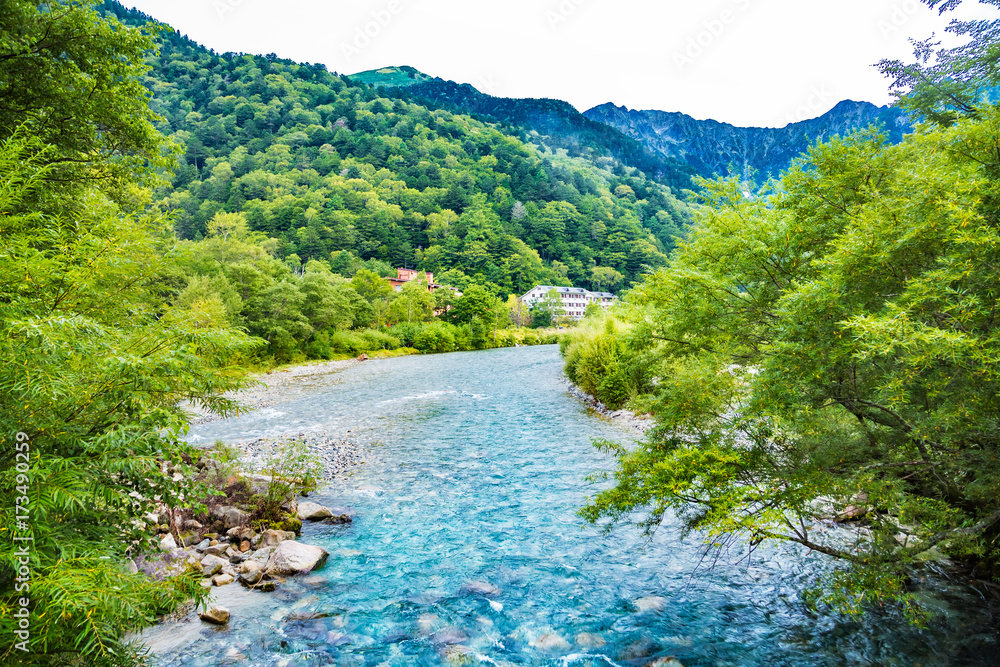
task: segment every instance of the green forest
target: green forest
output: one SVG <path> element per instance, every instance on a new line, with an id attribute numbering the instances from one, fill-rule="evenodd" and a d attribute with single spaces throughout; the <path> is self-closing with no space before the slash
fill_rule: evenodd
<path id="1" fill-rule="evenodd" d="M 559 313 L 551 297 L 530 313 L 515 298 L 539 283 L 625 293 L 612 313 L 596 312 L 560 338 L 569 379 L 608 405 L 653 413 L 658 423 L 650 438 L 634 447 L 602 442 L 619 464 L 581 514 L 608 527 L 636 519 L 651 532 L 670 511 L 717 543 L 789 541 L 848 563 L 819 586 L 811 602 L 857 613 L 890 603 L 920 622 L 923 614 L 910 588 L 912 568 L 938 552 L 954 557 L 977 576 L 1000 581 L 1000 426 L 998 422 L 1000 107 L 989 98 L 997 83 L 997 31 L 988 22 L 963 25 L 971 46 L 942 53 L 934 66 L 883 62 L 904 110 L 923 122 L 897 146 L 872 129 L 815 146 L 777 181 L 754 189 L 734 178 L 697 182 L 697 201 L 687 202 L 655 179 L 598 152 L 545 148 L 560 143 L 385 94 L 319 67 L 266 56 L 215 53 L 114 2 L 5 0 L 0 13 L 0 436 L 0 663 L 20 657 L 18 612 L 31 609 L 27 661 L 42 665 L 135 665 L 142 659 L 125 638 L 185 602 L 207 597 L 195 575 L 157 581 L 129 569 L 130 558 L 153 545 L 142 519 L 161 502 L 173 508 L 211 492 L 172 468 L 189 470 L 203 455 L 182 440 L 190 424 L 182 402 L 228 417 L 241 411 L 229 393 L 253 384 L 251 372 L 289 362 L 373 353 L 445 352 L 555 342 Z M 828 513 L 817 497 L 862 520 L 871 538 L 849 548 L 827 544 L 806 526 Z M 440 291 L 414 280 L 394 292 L 386 279 L 398 266 L 433 272 Z"/>
<path id="2" fill-rule="evenodd" d="M 599 446 L 618 457 L 618 469 L 605 477 L 615 485 L 591 498 L 581 515 L 608 528 L 633 521 L 653 532 L 668 512 L 682 517 L 688 530 L 704 532 L 719 550 L 736 543 L 792 542 L 845 563 L 812 591 L 811 603 L 857 614 L 876 608 L 901 610 L 918 624 L 928 617 L 914 585 L 923 563 L 949 557 L 973 577 L 1000 581 L 1000 329 L 997 318 L 1000 270 L 1000 108 L 989 95 L 998 83 L 996 64 L 997 27 L 991 22 L 955 23 L 954 30 L 971 38 L 968 47 L 940 51 L 934 66 L 882 61 L 906 112 L 923 122 L 897 146 L 873 129 L 815 145 L 776 181 L 752 192 L 736 177 L 701 182 L 701 207 L 689 238 L 678 246 L 669 264 L 642 278 L 614 313 L 592 317 L 562 340 L 568 377 L 613 408 L 625 406 L 654 415 L 657 428 L 636 448 L 608 441 Z M 859 539 L 837 543 L 824 534 L 823 519 L 857 526 Z"/>

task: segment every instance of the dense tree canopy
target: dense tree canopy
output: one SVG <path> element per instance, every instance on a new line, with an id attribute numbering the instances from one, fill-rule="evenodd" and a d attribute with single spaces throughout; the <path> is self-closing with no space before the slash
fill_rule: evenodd
<path id="1" fill-rule="evenodd" d="M 788 540 L 852 563 L 829 598 L 852 610 L 885 598 L 906 599 L 906 566 L 941 550 L 995 567 L 1000 520 L 1000 385 L 1000 337 L 996 317 L 1000 287 L 1000 239 L 996 203 L 1000 108 L 982 104 L 947 128 L 924 127 L 897 146 L 888 146 L 873 131 L 819 145 L 787 172 L 774 191 L 747 197 L 744 184 L 735 179 L 704 183 L 707 208 L 669 266 L 654 273 L 629 294 L 628 331 L 582 331 L 570 372 L 608 392 L 628 382 L 606 382 L 637 354 L 653 355 L 658 381 L 638 403 L 653 410 L 660 425 L 648 442 L 632 450 L 608 444 L 620 459 L 614 488 L 597 495 L 583 513 L 591 520 L 625 521 L 636 508 L 650 510 L 644 525 L 653 529 L 669 510 L 712 535 L 743 535 L 755 544 L 766 539 Z M 866 531 L 850 545 L 815 528 L 815 520 L 846 511 L 864 517 Z M 607 347 L 586 342 L 604 337 L 628 343 L 624 360 L 601 368 Z"/>

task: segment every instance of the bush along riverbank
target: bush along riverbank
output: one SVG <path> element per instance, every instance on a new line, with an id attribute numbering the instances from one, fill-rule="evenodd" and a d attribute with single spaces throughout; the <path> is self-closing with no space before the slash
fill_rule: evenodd
<path id="1" fill-rule="evenodd" d="M 256 472 L 240 460 L 245 453 L 220 443 L 197 459 L 188 456 L 180 465 L 164 466 L 164 472 L 179 482 L 190 481 L 205 494 L 196 502 L 180 503 L 172 507 L 163 503 L 143 518 L 154 537 L 153 548 L 145 550 L 131 561 L 131 570 L 161 582 L 181 578 L 200 584 L 188 604 L 203 606 L 199 616 L 207 624 L 224 625 L 231 619 L 227 608 L 207 605 L 210 588 L 238 584 L 250 589 L 267 592 L 275 590 L 287 577 L 306 574 L 324 565 L 329 553 L 322 549 L 297 540 L 304 521 L 337 524 L 351 523 L 352 519 L 345 511 L 302 500 L 327 474 L 329 464 L 312 454 L 306 443 L 296 440 L 284 440 L 273 443 L 263 461 L 259 452 L 254 457 L 260 464 Z M 358 460 L 359 453 L 347 444 L 339 450 L 345 460 L 336 466 L 340 470 Z"/>

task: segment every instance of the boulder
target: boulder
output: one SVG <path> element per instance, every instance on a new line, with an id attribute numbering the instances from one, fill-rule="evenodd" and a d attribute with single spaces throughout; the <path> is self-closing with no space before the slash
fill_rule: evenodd
<path id="1" fill-rule="evenodd" d="M 261 564 L 256 561 L 252 560 L 248 560 L 241 564 L 240 569 L 239 568 L 240 573 L 248 573 L 256 571 L 261 571 L 263 568 Z"/>
<path id="2" fill-rule="evenodd" d="M 263 569 L 269 561 L 272 554 L 275 551 L 276 547 L 264 547 L 254 552 L 246 562 L 255 562 Z"/>
<path id="3" fill-rule="evenodd" d="M 305 574 L 323 565 L 329 555 L 327 551 L 319 547 L 305 544 L 291 540 L 287 540 L 280 543 L 268 561 L 264 569 L 265 573 L 269 575 L 288 575 Z"/>
<path id="4" fill-rule="evenodd" d="M 866 507 L 861 507 L 853 505 L 848 505 L 844 511 L 837 515 L 833 520 L 838 523 L 856 520 L 862 518 L 867 514 L 868 510 Z"/>
<path id="5" fill-rule="evenodd" d="M 159 543 L 161 548 L 167 551 L 172 551 L 178 547 L 176 541 L 172 535 L 168 533 L 164 537 Z"/>
<path id="6" fill-rule="evenodd" d="M 210 545 L 210 540 L 206 538 L 197 544 L 194 548 L 200 552 L 204 552 Z"/>
<path id="7" fill-rule="evenodd" d="M 180 533 L 181 541 L 183 546 L 190 546 L 195 544 L 199 542 L 199 536 L 197 532 L 187 532 L 185 533 Z"/>
<path id="8" fill-rule="evenodd" d="M 263 532 L 261 543 L 265 547 L 277 546 L 281 543 L 287 540 L 294 540 L 296 536 L 294 532 L 288 531 L 270 529 Z"/>
<path id="9" fill-rule="evenodd" d="M 224 625 L 228 623 L 230 619 L 230 613 L 228 609 L 224 607 L 220 607 L 216 606 L 204 611 L 199 614 L 200 619 L 206 622 L 217 625 Z"/>
<path id="10" fill-rule="evenodd" d="M 212 583 L 216 586 L 222 586 L 230 584 L 234 581 L 234 577 L 229 574 L 220 574 L 212 577 Z"/>
<path id="11" fill-rule="evenodd" d="M 297 514 L 299 519 L 306 521 L 317 521 L 332 517 L 333 513 L 329 508 L 312 502 L 305 502 L 298 505 Z"/>
<path id="12" fill-rule="evenodd" d="M 201 530 L 204 526 L 199 522 L 193 519 L 188 519 L 183 522 L 183 528 L 189 530 L 196 531 Z"/>
<path id="13" fill-rule="evenodd" d="M 302 520 L 295 516 L 288 515 L 285 519 L 272 525 L 273 529 L 288 532 L 297 533 L 301 531 L 302 525 Z"/>
<path id="14" fill-rule="evenodd" d="M 215 513 L 216 517 L 223 522 L 224 527 L 228 530 L 240 527 L 249 521 L 249 517 L 248 513 L 235 507 L 227 506 L 222 506 Z"/>
<path id="15" fill-rule="evenodd" d="M 208 546 L 202 550 L 204 554 L 209 555 L 221 556 L 226 553 L 228 549 L 232 549 L 226 544 L 220 544 L 216 543 L 218 544 Z"/>
<path id="16" fill-rule="evenodd" d="M 263 571 L 258 569 L 258 570 L 242 573 L 239 576 L 240 583 L 247 586 L 255 586 L 260 582 L 263 576 Z"/>
<path id="17" fill-rule="evenodd" d="M 213 555 L 207 555 L 202 558 L 201 563 L 202 572 L 203 576 L 209 577 L 219 573 L 223 567 L 229 565 L 228 561 Z"/>
<path id="18" fill-rule="evenodd" d="M 352 519 L 351 516 L 345 513 L 335 513 L 330 517 L 322 520 L 322 523 L 327 524 L 335 525 L 352 523 Z"/>

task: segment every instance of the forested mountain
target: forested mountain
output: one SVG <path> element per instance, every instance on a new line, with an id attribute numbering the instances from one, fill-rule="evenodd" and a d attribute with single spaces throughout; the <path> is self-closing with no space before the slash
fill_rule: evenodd
<path id="1" fill-rule="evenodd" d="M 495 285 L 498 292 L 523 292 L 538 283 L 616 287 L 633 282 L 646 266 L 661 266 L 687 216 L 686 209 L 666 187 L 611 159 L 596 162 L 559 153 L 544 153 L 494 127 L 470 117 L 382 96 L 369 86 L 338 77 L 319 65 L 299 64 L 269 55 L 215 54 L 168 28 L 159 34 L 160 51 L 145 82 L 152 93 L 151 108 L 165 119 L 159 128 L 181 146 L 180 166 L 172 172 L 170 186 L 157 190 L 155 206 L 174 212 L 178 236 L 194 240 L 206 234 L 206 225 L 219 211 L 244 214 L 252 231 L 265 233 L 278 241 L 277 254 L 295 264 L 313 259 L 332 263 L 333 270 L 350 276 L 361 259 L 434 271 L 443 281 L 463 288 L 473 282 Z M 125 22 L 139 26 L 151 18 L 110 1 L 102 7 Z"/>
<path id="2" fill-rule="evenodd" d="M 676 190 L 690 187 L 694 170 L 681 160 L 649 150 L 642 142 L 630 137 L 607 125 L 587 118 L 567 102 L 553 99 L 518 99 L 498 97 L 481 92 L 471 85 L 435 78 L 406 66 L 360 72 L 350 76 L 351 81 L 366 83 L 378 88 L 388 95 L 404 97 L 430 107 L 471 115 L 484 121 L 501 123 L 512 134 L 553 151 L 563 149 L 570 155 L 591 158 L 611 157 L 625 165 L 636 168 Z"/>
<path id="3" fill-rule="evenodd" d="M 697 120 L 685 114 L 676 112 L 631 110 L 608 103 L 583 112 L 586 117 L 615 128 L 662 156 L 683 160 L 703 176 L 726 175 L 732 168 L 745 177 L 752 169 L 761 178 L 776 177 L 790 165 L 792 159 L 804 153 L 813 144 L 875 124 L 883 128 L 890 143 L 899 143 L 911 126 L 903 112 L 896 108 L 846 100 L 841 102 L 828 112 L 816 118 L 790 124 L 781 128 L 738 127 L 713 120 Z"/>

